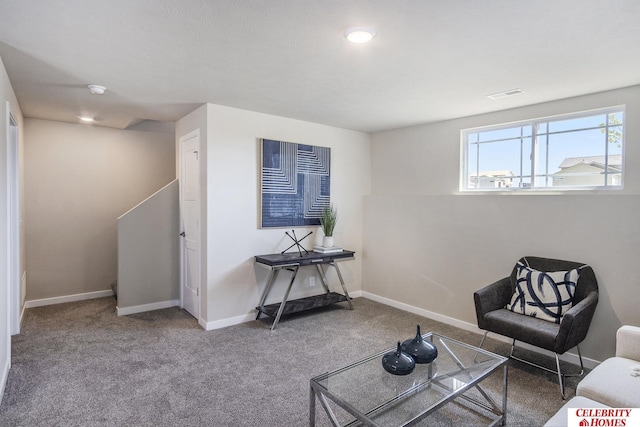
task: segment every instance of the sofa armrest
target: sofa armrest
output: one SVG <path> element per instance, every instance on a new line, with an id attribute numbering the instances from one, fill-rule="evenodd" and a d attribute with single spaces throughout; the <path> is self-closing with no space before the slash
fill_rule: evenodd
<path id="1" fill-rule="evenodd" d="M 581 343 L 585 339 L 598 302 L 598 292 L 592 291 L 577 304 L 572 307 L 563 315 L 556 341 L 557 345 L 555 352 L 561 354 Z"/>
<path id="2" fill-rule="evenodd" d="M 504 308 L 510 301 L 513 292 L 512 290 L 510 277 L 506 277 L 482 288 L 474 293 L 474 300 L 478 325 L 483 330 L 483 318 L 485 314 L 498 309 Z"/>
<path id="3" fill-rule="evenodd" d="M 616 356 L 640 361 L 640 327 L 625 325 L 618 329 L 616 336 Z"/>

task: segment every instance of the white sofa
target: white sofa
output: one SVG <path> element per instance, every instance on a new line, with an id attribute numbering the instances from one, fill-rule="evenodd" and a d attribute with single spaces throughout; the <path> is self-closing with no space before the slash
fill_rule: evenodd
<path id="1" fill-rule="evenodd" d="M 567 409 L 572 408 L 599 408 L 603 407 L 626 408 L 640 408 L 640 327 L 625 325 L 618 329 L 616 336 L 616 348 L 615 357 L 608 358 L 586 375 L 579 383 L 576 389 L 576 397 L 572 398 L 546 423 L 544 427 L 567 427 Z"/>

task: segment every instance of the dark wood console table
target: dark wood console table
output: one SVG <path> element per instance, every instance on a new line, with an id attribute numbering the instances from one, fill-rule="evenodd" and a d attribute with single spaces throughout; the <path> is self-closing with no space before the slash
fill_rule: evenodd
<path id="1" fill-rule="evenodd" d="M 354 309 L 337 263 L 341 261 L 354 259 L 355 251 L 344 250 L 336 253 L 323 253 L 311 252 L 301 255 L 297 253 L 274 254 L 254 256 L 256 265 L 270 270 L 266 285 L 259 304 L 256 308 L 257 312 L 256 319 L 259 319 L 261 314 L 274 318 L 271 329 L 275 329 L 282 315 L 299 312 L 340 302 L 347 301 L 350 309 Z M 325 293 L 319 295 L 287 301 L 291 289 L 299 269 L 306 266 L 315 266 L 320 276 Z M 281 303 L 264 305 L 279 273 L 283 269 L 293 272 Z M 335 267 L 344 294 L 333 292 L 329 289 L 324 269 L 320 266 L 324 264 Z"/>

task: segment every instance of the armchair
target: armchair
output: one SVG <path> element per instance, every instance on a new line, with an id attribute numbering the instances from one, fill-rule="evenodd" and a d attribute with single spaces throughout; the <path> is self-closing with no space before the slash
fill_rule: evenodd
<path id="1" fill-rule="evenodd" d="M 485 331 L 479 347 L 484 344 L 487 335 L 490 331 L 513 339 L 509 357 L 558 375 L 561 396 L 565 399 L 565 376 L 581 376 L 584 372 L 584 367 L 578 344 L 585 340 L 598 300 L 598 285 L 592 268 L 582 263 L 546 258 L 528 256 L 520 259 L 519 262 L 537 271 L 548 272 L 566 271 L 574 269 L 580 269 L 579 277 L 576 283 L 572 300 L 572 307 L 565 312 L 558 323 L 514 312 L 506 308 L 510 302 L 515 289 L 519 270 L 515 266 L 510 276 L 506 277 L 475 292 L 474 298 L 478 327 Z M 557 371 L 514 356 L 514 352 L 516 340 L 553 352 L 555 356 Z M 581 369 L 581 373 L 569 375 L 562 373 L 558 356 L 573 347 L 577 348 Z"/>

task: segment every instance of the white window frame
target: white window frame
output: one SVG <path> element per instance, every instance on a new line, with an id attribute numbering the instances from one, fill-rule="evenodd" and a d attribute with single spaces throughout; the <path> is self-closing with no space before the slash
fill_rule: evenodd
<path id="1" fill-rule="evenodd" d="M 579 190 L 623 190 L 625 170 L 625 140 L 626 118 L 625 105 L 610 107 L 520 121 L 466 129 L 461 129 L 461 148 L 460 179 L 459 188 L 460 192 L 516 192 L 521 193 L 544 192 L 567 192 Z M 607 136 L 609 126 L 622 126 L 621 169 L 620 184 L 607 184 L 609 153 L 609 141 L 605 146 L 605 152 L 604 185 L 596 186 L 591 185 L 559 186 L 535 186 L 536 177 L 544 178 L 547 183 L 553 173 L 549 173 L 548 156 L 543 163 L 538 162 L 537 153 L 541 138 L 546 138 L 545 143 L 550 135 L 580 131 L 599 129 L 605 129 Z M 515 179 L 531 178 L 530 186 L 508 187 L 500 185 L 495 188 L 475 188 L 469 186 L 469 150 L 470 144 L 468 140 L 469 135 L 504 129 L 522 128 L 526 126 L 531 126 L 531 155 L 530 175 L 522 174 L 522 165 L 524 156 L 521 148 L 520 165 L 520 175 L 514 175 Z M 602 126 L 579 128 L 553 132 L 548 131 L 550 122 L 595 116 L 606 114 L 606 123 Z M 609 118 L 612 113 L 622 114 L 622 124 L 609 124 Z M 538 132 L 542 124 L 546 124 L 546 131 Z M 546 169 L 544 174 L 535 171 L 541 167 Z M 483 143 L 497 142 L 501 139 L 483 141 Z M 521 147 L 526 137 L 521 134 Z M 478 157 L 477 164 L 481 161 Z M 476 173 L 481 172 L 476 169 Z"/>

